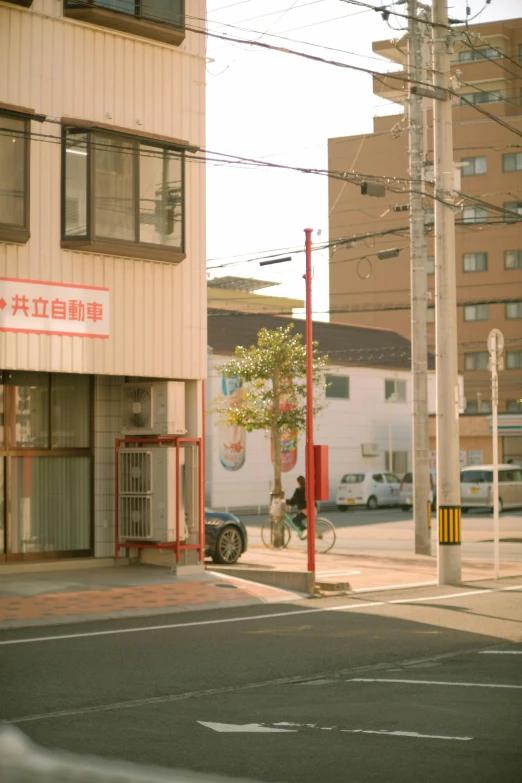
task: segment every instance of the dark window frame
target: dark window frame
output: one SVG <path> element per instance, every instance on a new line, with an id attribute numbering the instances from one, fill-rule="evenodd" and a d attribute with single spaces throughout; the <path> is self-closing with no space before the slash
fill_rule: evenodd
<path id="1" fill-rule="evenodd" d="M 186 218 L 185 214 L 186 198 L 185 154 L 186 146 L 154 138 L 111 130 L 91 125 L 76 124 L 72 125 L 63 124 L 62 128 L 61 157 L 61 247 L 65 249 L 173 263 L 180 263 L 186 256 Z M 134 156 L 132 191 L 134 198 L 135 240 L 96 238 L 94 222 L 94 161 L 92 133 L 108 134 L 126 141 L 131 141 L 137 145 L 142 144 L 156 147 L 165 153 L 171 151 L 179 154 L 181 163 L 182 215 L 181 220 L 181 248 L 139 241 L 140 214 L 139 209 L 140 202 L 139 193 L 139 150 Z M 66 236 L 66 140 L 70 134 L 76 133 L 87 136 L 87 230 L 85 236 Z"/>
<path id="2" fill-rule="evenodd" d="M 502 169 L 503 173 L 516 173 L 522 171 L 522 153 L 518 153 L 504 153 L 502 156 Z M 515 168 L 506 168 L 506 163 L 509 158 L 515 158 Z M 519 159 L 520 161 L 520 168 L 519 165 Z"/>
<path id="3" fill-rule="evenodd" d="M 102 5 L 98 4 L 97 0 L 63 0 L 63 12 L 65 17 L 73 18 L 85 22 L 109 28 L 173 45 L 178 46 L 182 44 L 185 38 L 185 0 L 180 0 L 180 25 L 168 22 L 158 22 L 141 16 L 140 10 L 141 0 L 135 0 L 135 13 L 131 14 L 125 11 L 108 8 Z"/>
<path id="4" fill-rule="evenodd" d="M 20 120 L 24 123 L 23 133 L 25 137 L 24 142 L 24 226 L 20 227 L 0 222 L 0 241 L 10 242 L 18 244 L 26 244 L 30 238 L 30 136 L 31 130 L 30 125 L 31 115 L 27 113 L 0 107 L 0 128 L 1 126 L 1 117 L 5 116 Z"/>
<path id="5" fill-rule="evenodd" d="M 473 274 L 488 271 L 488 253 L 479 251 L 474 253 L 464 253 L 462 256 L 462 266 L 464 274 Z M 465 265 L 466 263 L 466 258 L 471 256 L 475 257 L 480 256 L 485 258 L 485 269 L 466 269 Z M 476 263 L 476 257 L 475 260 Z"/>
<path id="6" fill-rule="evenodd" d="M 510 271 L 520 269 L 522 269 L 522 249 L 517 250 L 508 250 L 504 251 L 504 269 Z M 507 253 L 516 253 L 517 262 L 515 266 L 507 266 Z"/>
<path id="7" fill-rule="evenodd" d="M 474 352 L 466 352 L 464 355 L 464 372 L 473 372 L 488 371 L 487 363 L 485 367 L 476 367 L 479 361 L 476 357 L 480 356 L 485 357 L 487 362 L 489 359 L 489 355 L 487 351 L 476 351 Z M 466 366 L 468 361 L 468 357 L 474 357 L 473 360 L 474 367 L 472 368 Z"/>
<path id="8" fill-rule="evenodd" d="M 487 156 L 483 155 L 477 156 L 466 156 L 461 158 L 461 163 L 467 164 L 461 168 L 461 172 L 462 176 L 483 176 L 487 174 Z M 485 172 L 477 172 L 475 169 L 477 160 L 485 160 Z M 466 167 L 470 167 L 474 170 L 470 171 L 466 171 Z"/>
<path id="9" fill-rule="evenodd" d="M 326 382 L 325 396 L 329 399 L 339 399 L 350 400 L 350 376 L 327 374 L 325 378 Z M 336 380 L 345 382 L 346 388 L 346 394 L 337 394 L 333 393 Z"/>

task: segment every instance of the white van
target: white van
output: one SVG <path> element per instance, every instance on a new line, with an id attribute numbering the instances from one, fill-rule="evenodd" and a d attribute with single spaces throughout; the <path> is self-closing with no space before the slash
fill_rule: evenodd
<path id="1" fill-rule="evenodd" d="M 400 489 L 400 505 L 403 511 L 408 511 L 412 510 L 413 504 L 413 476 L 412 472 L 408 472 L 404 476 L 401 482 Z M 430 470 L 430 491 L 429 500 L 433 509 L 435 509 L 436 503 L 436 473 L 434 470 Z"/>
<path id="2" fill-rule="evenodd" d="M 461 470 L 461 506 L 463 512 L 475 507 L 493 509 L 493 465 L 478 465 L 476 466 L 469 466 Z M 522 507 L 522 469 L 519 465 L 507 464 L 498 465 L 499 488 L 499 511 L 509 508 Z"/>
<path id="3" fill-rule="evenodd" d="M 339 485 L 336 500 L 338 511 L 346 511 L 348 507 L 357 506 L 365 506 L 370 510 L 375 509 L 379 506 L 393 506 L 399 504 L 400 481 L 398 477 L 392 473 L 372 471 L 373 472 L 358 472 L 348 473 L 343 476 Z"/>

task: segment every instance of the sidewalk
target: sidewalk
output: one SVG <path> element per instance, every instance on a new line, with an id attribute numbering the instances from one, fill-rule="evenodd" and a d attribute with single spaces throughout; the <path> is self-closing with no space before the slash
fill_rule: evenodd
<path id="1" fill-rule="evenodd" d="M 208 570 L 177 577 L 166 567 L 139 565 L 97 568 L 93 560 L 93 568 L 74 570 L 74 562 L 69 570 L 16 573 L 0 573 L 0 630 L 30 626 L 37 626 L 131 617 L 139 617 L 196 610 L 287 602 L 304 597 L 298 594 L 254 582 L 246 582 Z"/>

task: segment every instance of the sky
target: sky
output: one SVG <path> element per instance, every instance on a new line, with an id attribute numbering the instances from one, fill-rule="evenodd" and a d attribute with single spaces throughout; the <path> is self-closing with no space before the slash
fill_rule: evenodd
<path id="1" fill-rule="evenodd" d="M 258 159 L 274 164 L 327 169 L 327 138 L 372 132 L 374 115 L 397 113 L 397 107 L 373 96 L 371 75 L 255 46 L 209 37 L 207 41 L 207 150 Z M 304 298 L 304 252 L 292 256 L 292 262 L 260 268 L 257 257 L 271 254 L 288 255 L 287 249 L 304 248 L 304 228 L 312 228 L 314 244 L 328 240 L 328 177 L 247 165 L 233 166 L 210 161 L 207 166 L 207 268 L 209 277 L 231 275 L 280 282 L 277 288 L 264 289 L 267 294 Z M 372 41 L 401 37 L 407 21 L 391 14 L 388 24 L 380 14 L 346 0 L 207 0 L 208 31 L 222 36 L 260 42 L 382 72 L 392 70 L 392 64 L 372 53 Z M 521 0 L 450 0 L 449 15 L 464 20 L 467 5 L 474 23 L 519 17 Z M 328 319 L 328 250 L 317 250 L 313 255 L 313 318 Z M 394 3 L 394 9 L 405 14 L 405 4 Z M 379 7 L 382 0 L 366 0 Z"/>

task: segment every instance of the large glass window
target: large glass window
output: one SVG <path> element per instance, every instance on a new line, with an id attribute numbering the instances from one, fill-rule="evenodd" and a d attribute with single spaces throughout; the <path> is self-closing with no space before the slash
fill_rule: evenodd
<path id="1" fill-rule="evenodd" d="M 464 306 L 464 321 L 487 321 L 489 317 L 489 308 L 488 304 L 479 304 L 475 305 Z"/>
<path id="2" fill-rule="evenodd" d="M 91 439 L 90 424 L 90 376 L 65 373 L 51 375 L 51 448 L 89 448 Z"/>
<path id="3" fill-rule="evenodd" d="M 522 369 L 522 350 L 512 350 L 507 352 L 507 369 Z"/>
<path id="4" fill-rule="evenodd" d="M 165 145 L 145 142 L 118 134 L 72 129 L 65 131 L 64 142 L 63 240 L 69 240 L 85 249 L 103 252 L 164 260 L 181 260 L 166 251 L 183 251 L 184 223 L 183 152 Z"/>
<path id="5" fill-rule="evenodd" d="M 28 455 L 12 459 L 13 466 L 11 484 L 11 549 L 14 554 L 62 552 L 89 549 L 90 544 L 91 466 L 91 457 L 35 457 Z"/>
<path id="6" fill-rule="evenodd" d="M 28 141 L 29 121 L 4 113 L 0 111 L 0 235 L 3 228 L 23 230 L 28 230 L 27 209 L 28 196 L 27 187 Z"/>
<path id="7" fill-rule="evenodd" d="M 406 402 L 406 381 L 403 380 L 385 379 L 385 400 L 392 402 Z"/>
<path id="8" fill-rule="evenodd" d="M 503 155 L 503 172 L 509 172 L 522 171 L 522 153 L 509 153 Z"/>
<path id="9" fill-rule="evenodd" d="M 12 407 L 10 421 L 11 425 L 10 438 L 10 445 L 14 448 L 28 448 L 45 449 L 49 447 L 49 375 L 45 373 L 23 372 L 12 372 L 9 377 L 9 383 L 10 403 Z"/>
<path id="10" fill-rule="evenodd" d="M 184 0 L 64 0 L 64 16 L 76 18 L 91 23 L 176 45 L 182 43 L 184 36 Z"/>
<path id="11" fill-rule="evenodd" d="M 463 212 L 463 223 L 482 223 L 487 221 L 488 216 L 487 209 L 483 207 L 470 206 L 468 207 L 464 207 Z"/>

